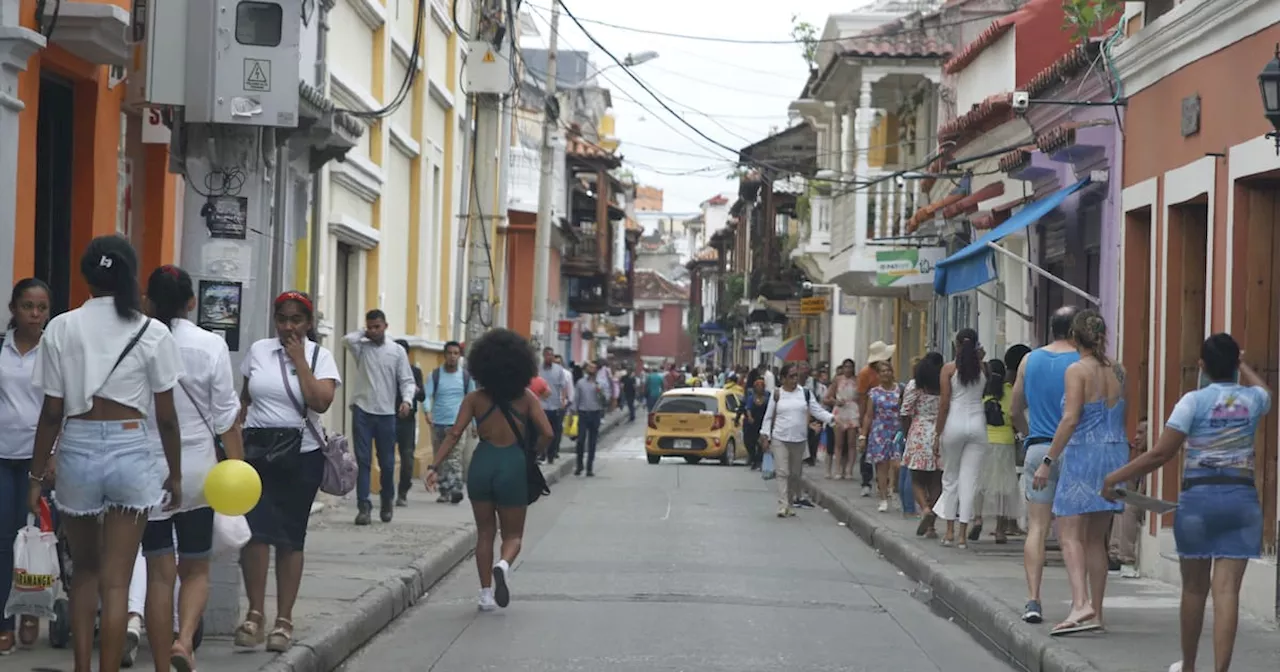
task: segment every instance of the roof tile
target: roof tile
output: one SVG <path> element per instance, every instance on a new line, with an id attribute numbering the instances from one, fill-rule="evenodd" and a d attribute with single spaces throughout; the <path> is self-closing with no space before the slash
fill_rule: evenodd
<path id="1" fill-rule="evenodd" d="M 633 275 L 635 300 L 653 300 L 673 302 L 682 302 L 688 300 L 688 289 L 671 281 L 656 271 L 644 269 L 636 269 Z"/>
<path id="2" fill-rule="evenodd" d="M 923 14 L 916 12 L 841 41 L 842 55 L 846 56 L 874 58 L 878 57 L 893 58 L 947 58 L 954 49 L 939 33 L 939 12 Z"/>
<path id="3" fill-rule="evenodd" d="M 943 141 L 951 140 L 955 141 L 971 133 L 978 133 L 1005 122 L 1012 111 L 1012 93 L 1007 92 L 992 95 L 974 106 L 967 112 L 940 126 L 938 131 L 939 139 Z"/>
<path id="4" fill-rule="evenodd" d="M 943 71 L 947 74 L 955 74 L 963 70 L 977 58 L 984 50 L 992 45 L 1015 25 L 1015 13 L 997 18 L 992 24 L 969 43 L 957 54 L 943 65 Z"/>

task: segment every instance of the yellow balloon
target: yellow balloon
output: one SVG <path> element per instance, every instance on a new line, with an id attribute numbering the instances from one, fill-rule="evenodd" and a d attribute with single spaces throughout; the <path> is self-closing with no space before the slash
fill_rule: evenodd
<path id="1" fill-rule="evenodd" d="M 204 484 L 204 492 L 206 499 L 215 512 L 229 516 L 243 515 L 252 510 L 259 500 L 262 492 L 262 484 L 258 473 L 252 466 L 242 460 L 224 460 L 216 465 L 209 471 Z"/>

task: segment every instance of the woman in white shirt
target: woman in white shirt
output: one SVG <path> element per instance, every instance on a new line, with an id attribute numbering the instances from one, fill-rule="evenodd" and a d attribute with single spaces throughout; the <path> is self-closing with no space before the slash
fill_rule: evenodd
<path id="1" fill-rule="evenodd" d="M 792 502 L 800 496 L 802 468 L 808 445 L 808 431 L 811 423 L 823 425 L 830 424 L 834 416 L 819 403 L 821 399 L 814 396 L 810 390 L 798 386 L 798 372 L 795 364 L 789 363 L 783 366 L 781 373 L 781 386 L 772 392 L 762 425 L 761 436 L 766 438 L 765 450 L 773 454 L 779 489 L 779 504 L 778 517 L 790 517 L 795 515 L 791 508 Z"/>
<path id="2" fill-rule="evenodd" d="M 128 590 L 133 565 L 147 521 L 145 513 L 162 504 L 171 510 L 182 502 L 181 434 L 173 394 L 182 373 L 182 363 L 172 333 L 141 313 L 135 250 L 123 237 L 105 236 L 91 240 L 79 267 L 93 297 L 78 308 L 53 318 L 44 332 L 32 380 L 45 394 L 35 437 L 28 503 L 32 512 L 38 511 L 42 487 L 51 473 L 49 460 L 56 440 L 58 444 L 54 501 L 61 515 L 74 569 L 71 590 L 71 624 L 76 672 L 90 671 L 96 618 L 100 618 L 100 672 L 114 672 L 120 668 L 126 631 Z M 164 457 L 156 455 L 147 427 L 153 421 L 159 431 Z"/>
<path id="3" fill-rule="evenodd" d="M 25 525 L 29 469 L 35 432 L 43 398 L 43 392 L 31 383 L 42 332 L 49 316 L 50 293 L 46 284 L 37 278 L 25 278 L 14 285 L 9 306 L 11 320 L 0 344 L 0 616 L 9 596 L 14 561 L 13 547 L 18 531 Z M 9 655 L 19 642 L 25 647 L 34 645 L 39 633 L 39 620 L 24 615 L 15 640 L 15 618 L 0 618 L 0 656 Z"/>
<path id="4" fill-rule="evenodd" d="M 329 409 L 341 380 L 333 355 L 314 341 L 314 308 L 311 299 L 303 292 L 287 291 L 273 301 L 276 337 L 259 340 L 252 345 L 240 365 L 244 381 L 241 393 L 246 460 L 258 470 L 262 481 L 262 497 L 246 516 L 253 535 L 241 554 L 241 566 L 250 609 L 235 634 L 235 646 L 252 649 L 266 641 L 267 651 L 283 652 L 292 646 L 293 636 L 292 612 L 302 578 L 304 545 L 311 507 L 323 479 L 324 459 L 321 449 L 321 414 Z M 275 547 L 277 611 L 274 626 L 268 635 L 263 628 L 270 547 Z"/>
<path id="5" fill-rule="evenodd" d="M 185 316 L 194 309 L 196 300 L 191 276 L 176 266 L 168 265 L 157 268 L 149 278 L 146 294 L 149 315 L 169 328 L 178 346 L 184 369 L 174 401 L 180 422 L 182 442 L 182 500 L 173 511 L 153 512 L 142 540 L 142 551 L 147 560 L 147 634 L 157 670 L 172 667 L 182 672 L 194 670 L 194 638 L 208 599 L 209 557 L 212 551 L 214 514 L 203 494 L 204 478 L 218 460 L 215 443 L 220 441 L 228 459 L 244 458 L 238 421 L 240 402 L 235 386 L 227 341 L 187 320 Z M 182 580 L 178 598 L 179 622 L 172 622 L 174 586 L 180 573 Z M 179 562 L 175 562 L 175 536 Z"/>

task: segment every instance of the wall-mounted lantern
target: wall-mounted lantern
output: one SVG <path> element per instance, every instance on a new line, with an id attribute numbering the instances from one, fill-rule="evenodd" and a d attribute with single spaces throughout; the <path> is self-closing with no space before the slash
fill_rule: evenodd
<path id="1" fill-rule="evenodd" d="M 1275 56 L 1264 68 L 1258 76 L 1258 80 L 1264 109 L 1264 115 L 1270 122 L 1275 130 L 1266 134 L 1266 138 L 1274 140 L 1277 154 L 1280 155 L 1280 44 L 1276 44 Z"/>

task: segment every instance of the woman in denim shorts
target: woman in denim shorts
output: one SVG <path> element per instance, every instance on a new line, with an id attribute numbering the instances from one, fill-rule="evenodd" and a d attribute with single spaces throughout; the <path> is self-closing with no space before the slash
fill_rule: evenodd
<path id="1" fill-rule="evenodd" d="M 303 292 L 287 291 L 273 301 L 276 336 L 254 342 L 241 363 L 244 381 L 241 393 L 246 460 L 257 469 L 262 481 L 262 498 L 246 516 L 253 536 L 241 553 L 241 567 L 249 603 L 248 614 L 235 633 L 235 646 L 254 649 L 265 641 L 268 652 L 283 652 L 293 645 L 293 611 L 302 578 L 306 532 L 312 505 L 323 479 L 324 460 L 319 439 L 322 431 L 320 415 L 329 409 L 341 380 L 333 355 L 314 341 L 314 309 L 311 299 Z M 273 546 L 275 550 L 277 610 L 274 626 L 268 634 L 263 627 L 267 576 Z"/>
<path id="2" fill-rule="evenodd" d="M 128 615 L 127 598 L 133 566 L 150 510 L 160 505 L 171 510 L 182 502 L 181 433 L 173 394 L 182 373 L 182 362 L 170 330 L 141 314 L 135 251 L 123 237 L 107 236 L 92 240 L 81 260 L 80 269 L 93 297 L 78 308 L 53 318 L 44 333 L 32 380 L 45 394 L 35 438 L 28 507 L 37 512 L 43 485 L 52 474 L 50 459 L 55 439 L 58 443 L 55 498 L 75 569 L 70 590 L 75 672 L 90 672 L 96 620 L 100 606 L 100 672 L 116 672 L 121 664 Z M 156 454 L 147 427 L 152 422 L 158 430 L 164 458 Z"/>
<path id="3" fill-rule="evenodd" d="M 1173 528 L 1182 573 L 1182 660 L 1170 666 L 1170 672 L 1195 669 L 1206 600 L 1212 593 L 1215 610 L 1214 627 L 1215 669 L 1228 670 L 1235 641 L 1240 589 L 1249 560 L 1261 556 L 1262 512 L 1255 484 L 1255 436 L 1262 416 L 1270 410 L 1271 393 L 1261 378 L 1241 358 L 1242 352 L 1230 334 L 1211 335 L 1203 344 L 1200 358 L 1201 388 L 1182 396 L 1152 449 L 1106 477 L 1103 496 L 1118 500 L 1117 486 L 1147 475 L 1176 457 L 1184 442 L 1186 446 L 1182 472 L 1182 488 Z"/>
<path id="4" fill-rule="evenodd" d="M 176 266 L 168 265 L 157 268 L 150 276 L 146 291 L 148 314 L 169 328 L 178 346 L 185 372 L 175 397 L 182 435 L 183 499 L 174 511 L 153 512 L 142 540 L 142 550 L 147 562 L 148 585 L 147 634 L 157 670 L 172 668 L 181 672 L 194 671 L 195 635 L 207 603 L 208 591 L 209 557 L 212 551 L 214 514 L 203 494 L 204 480 L 217 461 L 216 442 L 220 440 L 228 459 L 243 459 L 238 417 L 240 405 L 226 339 L 199 327 L 185 317 L 195 306 L 195 294 L 191 276 Z M 178 619 L 172 620 L 174 587 L 180 573 L 183 580 L 178 595 Z M 175 536 L 178 559 L 175 563 Z"/>

